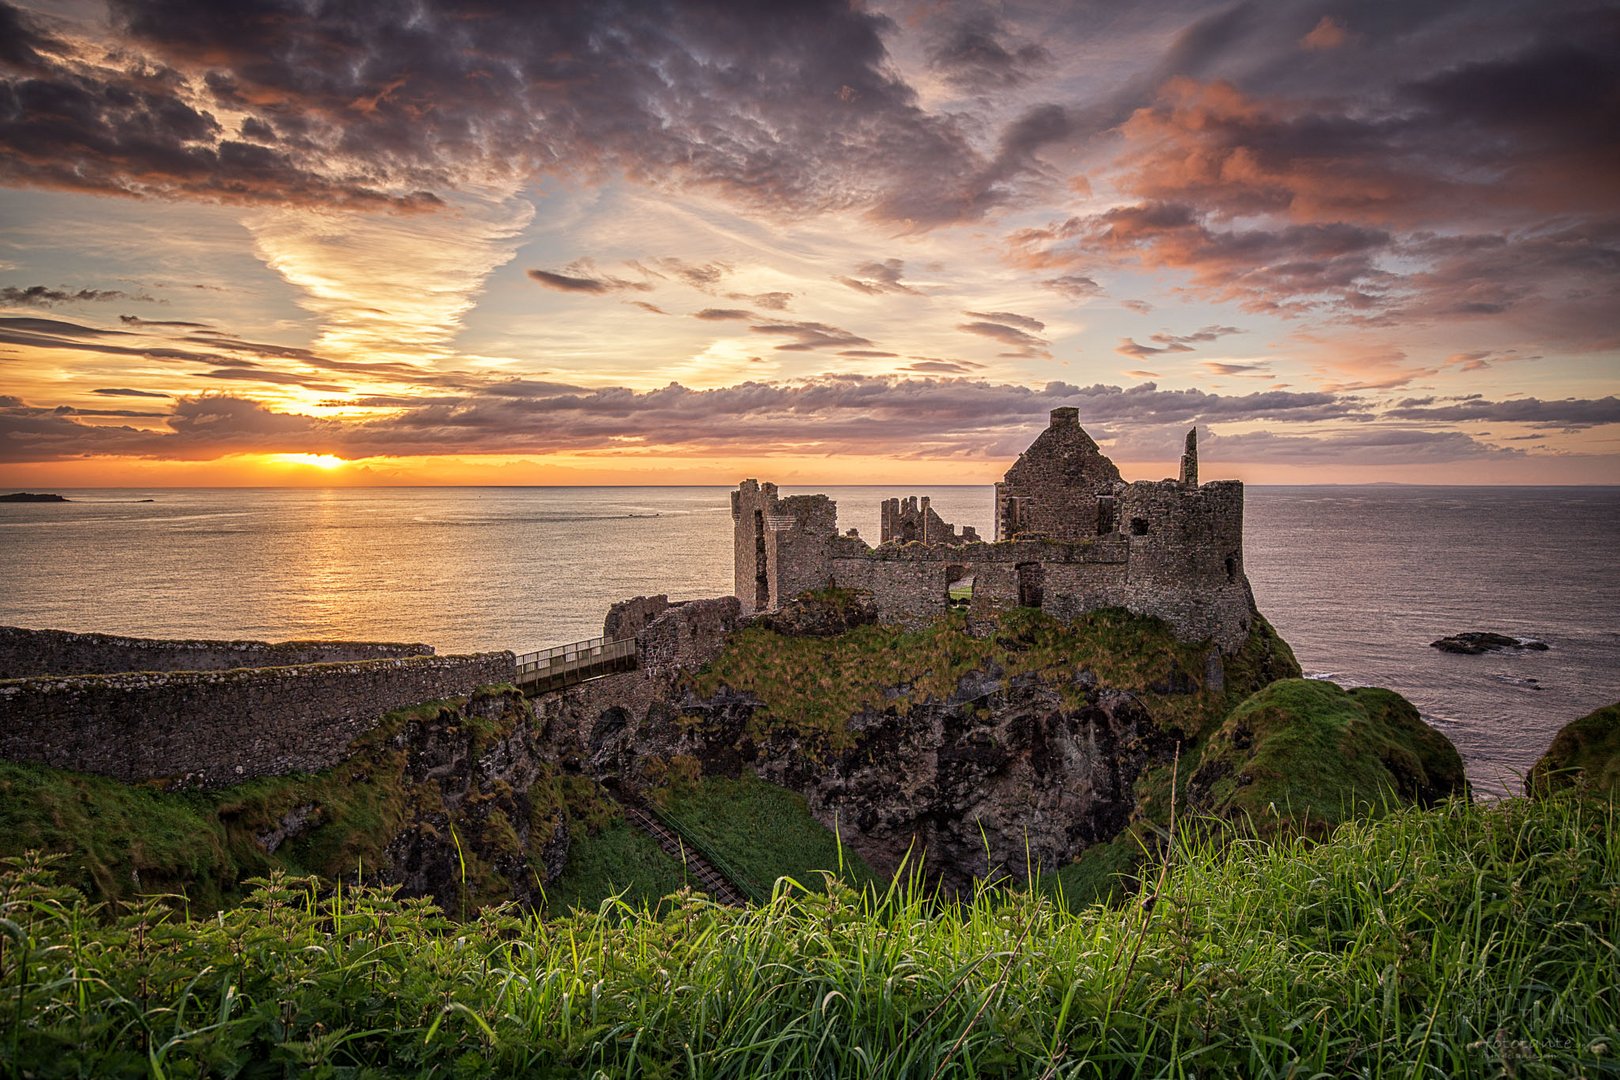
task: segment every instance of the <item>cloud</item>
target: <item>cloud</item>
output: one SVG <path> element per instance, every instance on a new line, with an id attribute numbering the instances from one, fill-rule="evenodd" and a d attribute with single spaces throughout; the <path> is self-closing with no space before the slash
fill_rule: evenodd
<path id="1" fill-rule="evenodd" d="M 970 317 L 979 316 L 975 321 L 958 325 L 958 330 L 990 339 L 1008 347 L 1010 356 L 1028 358 L 1049 357 L 1049 342 L 1029 330 L 1043 330 L 1045 325 L 1031 318 L 1011 313 L 987 313 L 965 312 Z"/>
<path id="2" fill-rule="evenodd" d="M 901 281 L 904 270 L 904 261 L 896 257 L 886 260 L 865 262 L 854 271 L 860 277 L 846 276 L 835 278 L 841 283 L 852 289 L 871 295 L 893 294 L 924 295 L 920 290 Z"/>
<path id="3" fill-rule="evenodd" d="M 177 320 L 150 320 L 138 316 L 125 314 L 119 316 L 119 321 L 126 326 L 148 328 L 213 330 L 212 324 L 202 322 Z"/>
<path id="4" fill-rule="evenodd" d="M 1042 285 L 1072 300 L 1083 300 L 1102 293 L 1102 287 L 1091 277 L 1077 274 L 1068 274 L 1042 280 Z"/>
<path id="5" fill-rule="evenodd" d="M 1342 46 L 1349 40 L 1350 36 L 1342 23 L 1329 15 L 1324 15 L 1310 32 L 1301 39 L 1300 44 L 1306 50 L 1322 51 L 1336 49 Z"/>
<path id="6" fill-rule="evenodd" d="M 964 315 L 971 319 L 997 322 L 1020 328 L 1035 333 L 1045 331 L 1045 324 L 1038 319 L 1020 314 L 1007 312 L 987 312 L 963 311 Z"/>
<path id="7" fill-rule="evenodd" d="M 756 333 L 785 336 L 794 340 L 774 346 L 777 351 L 813 351 L 822 349 L 870 346 L 874 344 L 871 340 L 834 326 L 818 322 L 785 322 L 753 325 L 749 328 Z"/>
<path id="8" fill-rule="evenodd" d="M 1246 375 L 1262 375 L 1266 378 L 1275 377 L 1268 373 L 1269 364 L 1265 362 L 1242 363 L 1206 360 L 1199 363 L 1214 375 L 1223 376 Z"/>
<path id="9" fill-rule="evenodd" d="M 704 291 L 713 291 L 720 281 L 731 272 L 731 267 L 724 263 L 695 263 L 675 257 L 664 257 L 657 260 L 657 265 L 663 270 L 692 287 Z"/>
<path id="10" fill-rule="evenodd" d="M 1600 399 L 1581 399 L 1543 400 L 1532 397 L 1495 401 L 1478 398 L 1442 405 L 1434 404 L 1432 399 L 1406 399 L 1385 414 L 1393 418 L 1418 421 L 1469 422 L 1511 422 L 1577 428 L 1620 423 L 1620 398 L 1611 395 Z"/>
<path id="11" fill-rule="evenodd" d="M 101 388 L 92 390 L 92 393 L 109 396 L 139 397 L 144 398 L 167 399 L 172 395 L 126 388 Z"/>
<path id="12" fill-rule="evenodd" d="M 221 394 L 181 400 L 156 430 L 82 424 L 72 416 L 15 402 L 0 406 L 0 459 L 11 461 L 57 460 L 104 453 L 191 461 L 250 451 L 328 453 L 345 456 L 536 453 L 632 446 L 659 447 L 695 453 L 928 453 L 977 457 L 1016 454 L 1054 406 L 1078 406 L 1090 431 L 1102 438 L 1152 425 L 1257 421 L 1270 424 L 1366 418 L 1364 404 L 1332 395 L 1271 391 L 1242 395 L 1218 395 L 1195 390 L 1159 390 L 1152 382 L 1124 388 L 1052 382 L 1038 388 L 958 378 L 849 375 L 827 375 L 790 384 L 746 383 L 698 391 L 675 384 L 645 392 L 616 387 L 593 389 L 529 380 L 491 380 L 461 394 L 417 399 L 387 397 L 376 403 L 394 412 L 372 420 L 341 421 L 273 411 L 257 402 Z"/>
<path id="13" fill-rule="evenodd" d="M 711 321 L 742 320 L 749 320 L 757 317 L 753 312 L 743 309 L 706 308 L 694 313 L 692 317 L 702 320 Z"/>
<path id="14" fill-rule="evenodd" d="M 331 208 L 431 209 L 453 194 L 495 184 L 511 191 L 538 175 L 557 174 L 592 182 L 612 175 L 671 191 L 699 189 L 773 216 L 849 210 L 910 228 L 970 220 L 1005 202 L 1029 161 L 981 149 L 984 118 L 926 111 L 893 64 L 884 39 L 898 27 L 882 14 L 838 0 L 814 0 L 789 8 L 767 5 L 551 5 L 530 9 L 359 0 L 312 16 L 273 9 L 208 8 L 159 0 L 111 0 L 111 40 L 48 41 L 28 19 L 6 5 L 8 74 L 0 88 L 0 165 L 10 183 L 132 195 Z M 993 50 L 1033 63 L 1040 49 L 991 29 L 939 55 L 961 78 L 1013 78 Z"/>
<path id="15" fill-rule="evenodd" d="M 746 301 L 754 305 L 768 310 L 779 311 L 786 310 L 794 297 L 794 293 L 783 291 L 772 291 L 757 294 L 735 293 L 729 293 L 725 294 L 728 299 Z"/>
<path id="16" fill-rule="evenodd" d="M 1004 23 L 988 12 L 978 11 L 944 27 L 927 48 L 928 64 L 958 88 L 972 93 L 1009 89 L 1028 81 L 1032 70 L 1047 65 L 1052 55 L 1040 44 L 1022 39 L 1011 33 Z"/>
<path id="17" fill-rule="evenodd" d="M 24 287 L 8 286 L 0 289 L 0 303 L 22 306 L 48 307 L 64 303 L 127 300 L 152 300 L 150 296 L 133 296 L 121 290 L 100 290 L 84 288 L 73 290 L 35 285 Z"/>
<path id="18" fill-rule="evenodd" d="M 584 276 L 584 272 L 590 270 L 590 263 L 581 264 L 577 263 L 568 268 L 572 273 L 532 269 L 526 272 L 528 277 L 545 287 L 564 292 L 599 294 L 629 290 L 647 292 L 654 287 L 645 282 L 638 282 L 606 275 Z"/>

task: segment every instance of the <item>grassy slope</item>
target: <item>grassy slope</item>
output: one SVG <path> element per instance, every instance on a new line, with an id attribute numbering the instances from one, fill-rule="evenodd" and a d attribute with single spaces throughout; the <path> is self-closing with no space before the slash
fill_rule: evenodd
<path id="1" fill-rule="evenodd" d="M 1566 725 L 1555 737 L 1549 748 L 1526 778 L 1526 790 L 1535 793 L 1578 785 L 1601 796 L 1620 793 L 1620 704 L 1614 704 L 1597 710 Z"/>
<path id="2" fill-rule="evenodd" d="M 749 775 L 735 780 L 712 777 L 675 785 L 656 795 L 659 807 L 669 820 L 736 875 L 738 885 L 754 897 L 769 898 L 778 877 L 789 876 L 808 889 L 823 888 L 822 870 L 834 873 L 857 888 L 878 882 L 874 874 L 854 850 L 840 847 L 837 836 L 812 817 L 802 796 Z"/>
<path id="3" fill-rule="evenodd" d="M 1210 738 L 1192 785 L 1202 810 L 1231 818 L 1246 818 L 1263 830 L 1282 820 L 1301 827 L 1331 828 L 1355 813 L 1376 812 L 1401 802 L 1428 803 L 1465 789 L 1461 757 L 1445 737 L 1424 723 L 1410 704 L 1393 692 L 1368 687 L 1346 691 L 1331 682 L 1290 678 L 1273 683 L 1239 704 Z"/>
<path id="4" fill-rule="evenodd" d="M 1556 796 L 1476 807 L 1460 802 L 1347 824 L 1319 845 L 1198 836 L 1178 849 L 1158 904 L 1068 912 L 1027 895 L 987 891 L 961 907 L 906 893 L 870 905 L 848 891 L 781 898 L 764 908 L 729 909 L 690 899 L 657 916 L 590 915 L 546 924 L 489 914 L 469 924 L 450 925 L 426 908 L 350 892 L 338 899 L 285 880 L 255 894 L 244 908 L 187 923 L 156 908 L 105 925 L 33 868 L 1 874 L 0 1072 L 9 1075 L 181 1075 L 378 1069 L 415 1075 L 862 1076 L 1435 1075 L 1544 1077 L 1613 1074 L 1620 1047 L 1620 835 L 1613 805 Z"/>

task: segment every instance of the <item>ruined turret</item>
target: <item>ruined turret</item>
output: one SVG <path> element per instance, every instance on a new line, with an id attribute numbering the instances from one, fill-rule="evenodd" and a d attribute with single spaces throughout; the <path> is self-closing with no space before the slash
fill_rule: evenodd
<path id="1" fill-rule="evenodd" d="M 1181 459 L 1180 482 L 1184 488 L 1198 488 L 1198 466 L 1197 431 L 1195 426 L 1186 436 L 1185 449 Z"/>

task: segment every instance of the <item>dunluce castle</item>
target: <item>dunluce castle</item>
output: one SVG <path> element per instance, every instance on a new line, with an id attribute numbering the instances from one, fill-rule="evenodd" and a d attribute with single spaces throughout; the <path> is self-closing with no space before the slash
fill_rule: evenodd
<path id="1" fill-rule="evenodd" d="M 995 541 L 942 520 L 925 498 L 890 499 L 882 506 L 880 544 L 874 549 L 854 530 L 838 533 L 835 503 L 825 495 L 778 496 L 776 485 L 748 479 L 731 495 L 735 534 L 735 591 L 745 613 L 773 609 L 805 590 L 833 586 L 868 593 L 883 620 L 918 626 L 944 613 L 966 591 L 970 623 L 1013 605 L 1037 607 L 1063 619 L 1111 605 L 1164 619 L 1184 640 L 1212 640 L 1228 654 L 1241 647 L 1249 632 L 1254 604 L 1242 557 L 1243 486 L 1239 481 L 1198 482 L 1196 429 L 1188 434 L 1178 480 L 1127 482 L 1079 423 L 1077 408 L 1053 409 L 1049 425 L 995 486 Z"/>

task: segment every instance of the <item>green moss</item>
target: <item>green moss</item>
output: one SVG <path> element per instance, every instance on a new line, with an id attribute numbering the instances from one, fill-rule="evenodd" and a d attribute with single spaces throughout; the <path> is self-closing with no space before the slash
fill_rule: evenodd
<path id="1" fill-rule="evenodd" d="M 1208 743 L 1189 788 L 1196 809 L 1235 819 L 1247 818 L 1262 832 L 1283 828 L 1319 834 L 1358 813 L 1380 812 L 1397 803 L 1412 802 L 1429 805 L 1466 789 L 1460 756 L 1445 737 L 1424 723 L 1407 701 L 1387 690 L 1364 688 L 1347 691 L 1330 682 L 1290 678 L 1270 684 L 1234 709 Z"/>
<path id="2" fill-rule="evenodd" d="M 837 835 L 815 819 L 801 795 L 749 775 L 736 779 L 709 777 L 657 792 L 658 805 L 667 820 L 698 845 L 699 849 L 713 854 L 744 891 L 757 898 L 770 897 L 777 878 L 790 877 L 812 891 L 824 887 L 824 870 L 857 887 L 878 884 L 875 874 L 851 848 L 840 846 Z"/>
<path id="3" fill-rule="evenodd" d="M 1526 793 L 1540 795 L 1563 788 L 1578 786 L 1601 797 L 1620 794 L 1620 704 L 1613 704 L 1597 710 L 1568 724 L 1558 732 L 1545 754 L 1538 760 L 1525 780 Z"/>

